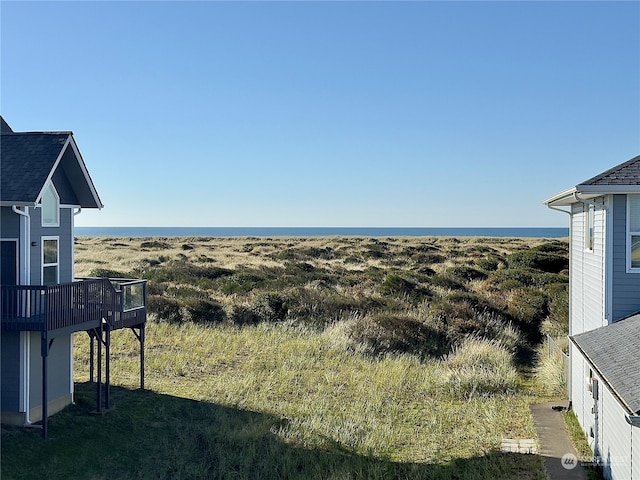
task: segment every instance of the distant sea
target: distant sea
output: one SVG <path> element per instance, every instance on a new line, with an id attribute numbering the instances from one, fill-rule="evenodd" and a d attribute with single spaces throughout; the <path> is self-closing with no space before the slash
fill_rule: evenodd
<path id="1" fill-rule="evenodd" d="M 74 232 L 76 236 L 132 237 L 304 237 L 337 236 L 390 237 L 413 236 L 441 236 L 464 237 L 470 236 L 489 237 L 565 238 L 569 236 L 569 228 L 533 227 L 511 227 L 507 228 L 493 227 L 344 227 L 75 227 Z"/>

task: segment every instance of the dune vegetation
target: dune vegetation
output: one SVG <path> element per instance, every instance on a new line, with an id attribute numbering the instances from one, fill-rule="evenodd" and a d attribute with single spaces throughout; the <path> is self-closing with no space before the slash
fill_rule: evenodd
<path id="1" fill-rule="evenodd" d="M 2 478 L 105 478 L 423 478 L 428 479 L 545 478 L 540 456 L 500 453 L 502 438 L 536 438 L 527 404 L 558 392 L 545 391 L 536 379 L 536 353 L 544 334 L 562 332 L 567 323 L 568 247 L 564 240 L 493 238 L 173 238 L 78 238 L 76 242 L 76 276 L 147 278 L 150 318 L 147 328 L 146 392 L 138 391 L 138 344 L 131 332 L 118 330 L 112 337 L 111 375 L 116 409 L 103 416 L 90 416 L 94 389 L 88 381 L 88 336 L 75 334 L 76 404 L 51 419 L 50 440 L 42 442 L 35 431 L 2 429 Z M 91 450 L 105 452 L 96 459 Z"/>

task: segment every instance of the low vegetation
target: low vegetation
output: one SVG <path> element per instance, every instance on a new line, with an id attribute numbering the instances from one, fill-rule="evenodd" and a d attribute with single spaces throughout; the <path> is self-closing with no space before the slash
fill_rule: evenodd
<path id="1" fill-rule="evenodd" d="M 529 377 L 544 330 L 555 331 L 566 321 L 567 243 L 540 239 L 428 238 L 335 238 L 272 239 L 268 238 L 224 239 L 219 238 L 139 239 L 81 238 L 76 241 L 77 275 L 148 278 L 150 320 L 147 331 L 147 392 L 134 391 L 138 383 L 137 343 L 130 331 L 115 332 L 112 341 L 112 372 L 117 408 L 103 417 L 86 416 L 93 398 L 88 379 L 88 344 L 85 333 L 76 335 L 77 404 L 51 419 L 51 440 L 43 444 L 34 432 L 3 430 L 3 478 L 89 478 L 423 478 L 428 479 L 545 478 L 540 457 L 499 453 L 501 438 L 535 438 L 527 405 L 545 393 L 533 387 Z M 109 451 L 117 446 L 118 456 L 92 455 L 90 451 Z"/>

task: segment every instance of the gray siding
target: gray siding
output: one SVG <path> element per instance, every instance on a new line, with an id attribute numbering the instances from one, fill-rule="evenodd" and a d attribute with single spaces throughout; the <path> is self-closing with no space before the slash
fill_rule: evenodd
<path id="1" fill-rule="evenodd" d="M 31 247 L 31 284 L 41 284 L 42 280 L 42 236 L 59 236 L 59 279 L 60 283 L 67 283 L 73 281 L 74 276 L 73 253 L 73 231 L 72 227 L 73 221 L 73 210 L 69 208 L 61 208 L 60 213 L 60 227 L 42 227 L 41 222 L 41 208 L 30 208 L 31 226 L 31 240 L 38 245 Z"/>
<path id="2" fill-rule="evenodd" d="M 1 406 L 0 410 L 4 412 L 17 412 L 19 409 L 20 387 L 20 332 L 3 332 L 0 338 L 0 377 L 2 380 L 2 387 L 0 390 L 0 400 Z"/>
<path id="3" fill-rule="evenodd" d="M 626 422 L 625 417 L 626 413 L 603 382 L 600 382 L 599 414 L 600 418 L 600 426 L 598 442 L 598 452 L 603 470 L 604 477 L 613 480 L 632 480 L 632 441 L 633 427 Z M 640 445 L 635 447 L 640 449 Z"/>
<path id="4" fill-rule="evenodd" d="M 0 207 L 0 235 L 4 238 L 10 238 L 15 239 L 19 238 L 20 234 L 20 224 L 19 215 L 12 211 L 11 207 Z"/>
<path id="5" fill-rule="evenodd" d="M 589 380 L 589 368 L 588 364 L 575 345 L 570 342 L 571 368 L 570 376 L 571 388 L 571 398 L 573 409 L 579 422 L 588 437 L 595 424 L 595 418 L 592 409 L 594 402 L 592 395 L 588 388 Z"/>
<path id="6" fill-rule="evenodd" d="M 627 241 L 626 218 L 627 200 L 625 195 L 613 195 L 613 248 L 612 309 L 613 321 L 616 321 L 627 316 L 640 311 L 640 273 L 627 273 Z"/>
<path id="7" fill-rule="evenodd" d="M 71 382 L 71 335 L 55 337 L 50 350 L 48 360 L 48 400 L 51 401 L 69 394 Z M 32 332 L 30 336 L 30 366 L 29 403 L 30 410 L 31 409 L 42 405 L 42 368 L 41 345 L 40 333 L 36 332 Z"/>
<path id="8" fill-rule="evenodd" d="M 573 335 L 597 328 L 605 325 L 604 306 L 604 289 L 606 242 L 606 225 L 607 211 L 603 198 L 595 199 L 596 203 L 594 233 L 594 246 L 592 251 L 587 250 L 587 241 L 585 233 L 586 217 L 587 217 L 586 206 L 580 203 L 574 204 L 572 208 L 573 213 L 571 221 L 572 235 L 572 242 L 570 254 L 572 258 L 572 270 L 571 274 L 572 288 L 571 294 L 572 310 L 570 333 Z"/>

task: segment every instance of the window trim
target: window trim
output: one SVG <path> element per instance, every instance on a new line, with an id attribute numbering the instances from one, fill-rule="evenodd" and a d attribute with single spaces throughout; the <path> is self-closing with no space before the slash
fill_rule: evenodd
<path id="1" fill-rule="evenodd" d="M 60 227 L 60 198 L 58 193 L 52 181 L 49 181 L 43 192 L 42 197 L 40 201 L 41 215 L 41 227 Z M 45 223 L 44 208 L 44 198 L 47 190 L 50 189 L 53 193 L 55 200 L 55 204 L 56 218 L 55 222 L 49 223 Z"/>
<path id="2" fill-rule="evenodd" d="M 56 267 L 56 278 L 55 285 L 60 283 L 60 236 L 41 236 L 41 284 L 45 286 L 45 276 L 44 272 L 46 267 Z M 55 239 L 56 243 L 56 263 L 45 263 L 45 241 L 50 241 Z"/>
<path id="3" fill-rule="evenodd" d="M 584 203 L 584 209 L 583 209 L 585 217 L 584 222 L 584 250 L 588 252 L 594 252 L 595 234 L 595 203 Z"/>
<path id="4" fill-rule="evenodd" d="M 632 198 L 636 197 L 640 200 L 640 195 L 631 194 L 627 195 L 626 214 L 626 273 L 640 273 L 640 267 L 633 267 L 632 264 L 631 252 L 632 248 L 632 237 L 640 237 L 640 225 L 638 230 L 631 230 L 631 212 Z M 639 205 L 640 208 L 640 201 Z"/>

